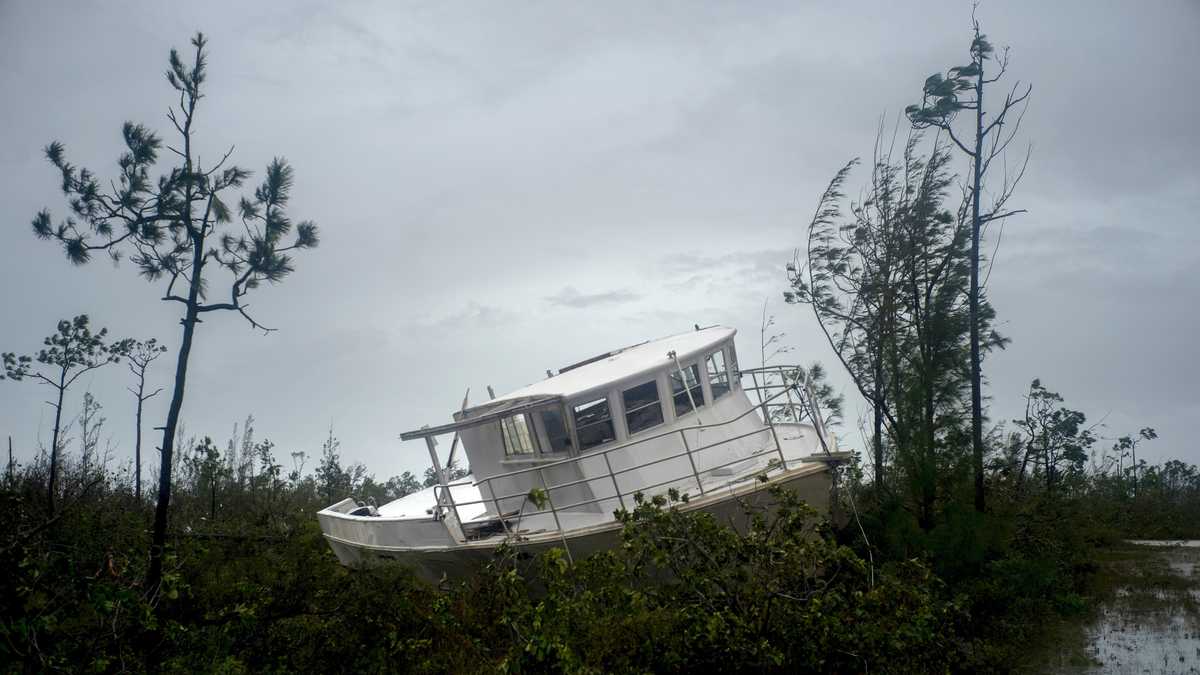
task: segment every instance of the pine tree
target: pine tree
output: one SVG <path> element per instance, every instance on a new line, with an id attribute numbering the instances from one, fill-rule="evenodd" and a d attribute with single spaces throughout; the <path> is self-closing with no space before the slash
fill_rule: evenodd
<path id="1" fill-rule="evenodd" d="M 122 347 L 127 356 L 129 369 L 138 382 L 136 388 L 131 387 L 127 388 L 134 396 L 136 401 L 134 470 L 135 484 L 135 498 L 140 504 L 142 499 L 142 425 L 144 402 L 162 392 L 161 388 L 146 394 L 146 373 L 152 362 L 168 350 L 165 346 L 159 344 L 155 338 L 143 341 L 138 341 L 131 339 L 125 340 Z"/>
<path id="2" fill-rule="evenodd" d="M 92 334 L 88 315 L 79 315 L 70 320 L 58 321 L 56 334 L 44 338 L 45 348 L 32 357 L 6 353 L 2 354 L 5 376 L 18 381 L 28 378 L 50 386 L 56 391 L 55 401 L 49 403 L 55 411 L 49 460 L 49 476 L 47 486 L 47 501 L 50 512 L 54 512 L 55 504 L 58 461 L 63 442 L 61 437 L 63 404 L 66 392 L 82 375 L 119 360 L 126 348 L 127 341 L 106 344 L 107 327 Z M 34 366 L 35 362 L 45 367 Z"/>
<path id="3" fill-rule="evenodd" d="M 196 331 L 202 315 L 220 311 L 238 312 L 253 328 L 270 331 L 248 313 L 247 294 L 265 283 L 278 283 L 294 270 L 292 252 L 317 246 L 317 226 L 308 221 L 293 223 L 286 211 L 294 179 L 293 170 L 282 157 L 268 164 L 262 184 L 231 208 L 232 195 L 251 177 L 251 171 L 227 164 L 233 147 L 211 166 L 202 166 L 195 148 L 197 109 L 204 96 L 201 89 L 207 78 L 206 37 L 198 32 L 191 42 L 194 52 L 192 63 L 186 65 L 177 50 L 171 49 L 166 79 L 179 99 L 166 115 L 177 133 L 177 144 L 164 146 L 162 139 L 144 125 L 126 122 L 122 131 L 127 150 L 118 159 L 119 175 L 115 181 L 101 181 L 92 171 L 68 163 L 63 143 L 53 142 L 46 149 L 46 157 L 58 169 L 72 215 L 55 225 L 46 209 L 33 219 L 34 235 L 59 243 L 73 264 L 86 264 L 96 252 L 107 253 L 116 261 L 126 254 L 144 279 L 165 284 L 164 301 L 180 304 L 182 331 L 169 410 L 163 433 L 157 501 L 146 587 L 156 593 L 161 577 L 171 492 L 174 446 L 186 389 L 188 367 Z M 178 159 L 155 180 L 150 173 L 164 147 Z M 228 273 L 223 302 L 218 297 L 216 272 Z"/>
<path id="4" fill-rule="evenodd" d="M 946 208 L 953 176 L 949 169 L 950 156 L 939 134 L 926 155 L 921 152 L 922 133 L 912 131 L 897 157 L 892 144 L 877 136 L 870 180 L 844 216 L 842 187 L 856 161 L 840 170 L 824 193 L 809 228 L 804 254 L 789 266 L 791 288 L 784 296 L 790 302 L 810 305 L 828 343 L 874 412 L 873 447 L 877 498 L 891 488 L 890 476 L 907 494 L 922 528 L 933 527 L 936 506 L 945 494 L 944 470 L 959 462 L 958 425 L 967 385 L 968 318 L 964 300 L 968 285 L 966 244 L 969 230 L 968 204 Z M 993 313 L 986 301 L 981 309 L 983 327 L 989 327 Z M 1002 344 L 1003 340 L 989 331 L 985 350 Z M 885 474 L 884 447 L 890 448 L 894 466 Z"/>
<path id="5" fill-rule="evenodd" d="M 978 512 L 985 511 L 982 391 L 982 312 L 985 281 L 980 280 L 980 242 L 988 223 L 1003 220 L 1024 210 L 1007 210 L 1006 204 L 1024 173 L 1030 153 L 1010 173 L 1005 162 L 1001 184 L 993 196 L 990 206 L 982 205 L 986 179 L 994 160 L 1003 156 L 1018 132 L 1031 90 L 1030 84 L 1022 92 L 1020 82 L 1015 83 L 1006 96 L 1003 103 L 988 122 L 983 98 L 991 85 L 1003 78 L 1009 66 L 1008 49 L 1004 50 L 998 60 L 995 74 L 988 78 L 987 71 L 995 59 L 994 48 L 981 31 L 979 22 L 973 18 L 973 38 L 969 49 L 970 63 L 950 68 L 945 75 L 936 72 L 925 80 L 921 104 L 907 106 L 906 112 L 915 129 L 933 127 L 944 131 L 958 148 L 971 160 L 971 176 L 968 188 L 971 209 L 970 283 L 969 292 L 971 409 L 971 426 L 975 487 L 975 507 Z M 971 136 L 964 141 L 955 130 L 954 121 L 960 111 L 973 111 Z M 1010 125 L 1009 113 L 1018 111 Z"/>

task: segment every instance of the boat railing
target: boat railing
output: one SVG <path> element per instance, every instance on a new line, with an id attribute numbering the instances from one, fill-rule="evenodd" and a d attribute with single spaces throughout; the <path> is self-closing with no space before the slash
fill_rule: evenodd
<path id="1" fill-rule="evenodd" d="M 815 389 L 807 371 L 803 367 L 791 365 L 775 365 L 739 371 L 743 379 L 750 378 L 750 386 L 743 385 L 743 390 L 755 392 L 760 412 L 764 419 L 773 422 L 798 422 L 809 421 L 815 428 L 825 454 L 837 450 L 832 445 L 834 441 L 826 432 L 825 421 Z M 783 399 L 775 400 L 781 391 L 784 395 Z M 804 394 L 793 397 L 792 391 Z"/>
<path id="2" fill-rule="evenodd" d="M 828 453 L 829 449 L 819 412 L 804 379 L 787 379 L 788 367 L 774 367 L 779 369 L 756 369 L 742 372 L 753 376 L 753 389 L 759 397 L 759 403 L 734 417 L 720 422 L 677 428 L 577 456 L 468 481 L 452 482 L 434 487 L 437 502 L 452 513 L 460 532 L 463 523 L 458 514 L 459 507 L 478 505 L 493 508 L 504 533 L 510 537 L 509 519 L 545 515 L 552 516 L 556 531 L 570 556 L 561 516 L 562 512 L 607 502 L 615 502 L 622 509 L 629 509 L 626 497 L 694 480 L 701 497 L 707 492 L 702 476 L 764 456 L 778 455 L 768 460 L 768 469 L 788 470 L 787 461 L 774 424 L 786 419 L 774 412 L 778 406 L 800 406 L 809 412 L 823 449 Z M 671 436 L 677 436 L 684 451 L 621 468 L 613 468 L 612 454 Z M 711 466 L 698 467 L 697 454 L 763 433 L 769 433 L 772 444 L 750 454 Z M 619 477 L 628 473 L 686 457 L 691 471 L 651 485 L 639 485 L 633 490 L 621 490 Z M 762 426 L 707 444 L 700 444 L 698 432 L 696 448 L 688 439 L 688 433 L 727 426 L 759 411 L 762 415 Z M 579 485 L 611 482 L 614 494 L 585 499 L 566 504 L 555 503 L 554 492 Z M 509 494 L 495 494 L 494 482 L 535 473 L 541 486 L 540 496 L 531 490 Z M 552 484 L 547 480 L 546 471 L 569 465 L 578 466 L 584 478 Z M 479 486 L 482 497 L 477 500 L 456 502 L 450 488 L 472 484 Z M 603 471 L 588 477 L 582 463 L 603 461 Z M 509 515 L 501 506 L 519 499 L 521 506 Z M 786 420 L 798 422 L 803 419 L 794 411 Z M 771 370 L 778 379 L 769 383 L 764 377 Z M 531 504 L 535 510 L 526 510 Z"/>

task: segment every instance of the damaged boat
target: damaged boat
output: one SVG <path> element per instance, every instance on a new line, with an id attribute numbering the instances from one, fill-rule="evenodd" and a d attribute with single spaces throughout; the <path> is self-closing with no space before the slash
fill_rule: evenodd
<path id="1" fill-rule="evenodd" d="M 532 553 L 559 546 L 573 559 L 619 544 L 621 525 L 614 512 L 633 508 L 634 495 L 687 494 L 682 510 L 707 511 L 736 524 L 747 502 L 768 503 L 770 486 L 779 485 L 796 494 L 819 511 L 828 511 L 837 465 L 848 458 L 825 427 L 821 412 L 802 368 L 789 365 L 739 370 L 732 327 L 698 327 L 694 330 L 605 353 L 552 372 L 544 380 L 454 413 L 452 422 L 403 432 L 401 440 L 424 440 L 439 484 L 377 507 L 347 498 L 318 512 L 321 530 L 341 563 L 353 565 L 380 558 L 402 561 L 428 580 L 460 575 L 488 559 L 503 542 Z M 447 468 L 457 464 L 460 445 L 472 473 L 454 481 Z M 437 438 L 451 437 L 448 457 L 440 457 Z"/>

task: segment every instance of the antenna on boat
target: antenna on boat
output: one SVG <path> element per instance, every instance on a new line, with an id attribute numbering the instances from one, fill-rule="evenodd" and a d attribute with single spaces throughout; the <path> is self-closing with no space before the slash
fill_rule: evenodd
<path id="1" fill-rule="evenodd" d="M 696 415 L 696 420 L 697 426 L 703 426 L 696 403 L 694 399 L 679 361 L 676 350 L 670 350 L 667 355 L 673 362 L 679 375 L 681 385 L 682 385 L 689 401 L 692 410 Z M 697 385 L 700 384 L 698 379 Z M 699 372 L 696 376 L 699 377 Z"/>
<path id="2" fill-rule="evenodd" d="M 495 399 L 495 394 L 492 386 L 490 384 L 486 386 L 489 396 L 489 398 L 493 400 Z"/>

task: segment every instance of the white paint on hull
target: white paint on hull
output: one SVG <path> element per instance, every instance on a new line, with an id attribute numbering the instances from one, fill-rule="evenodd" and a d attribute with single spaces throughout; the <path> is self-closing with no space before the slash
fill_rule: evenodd
<path id="1" fill-rule="evenodd" d="M 382 560 L 392 560 L 411 566 L 421 578 L 434 582 L 445 576 L 458 577 L 489 561 L 497 548 L 506 541 L 522 552 L 534 554 L 565 544 L 576 559 L 618 545 L 622 525 L 609 515 L 587 526 L 564 530 L 562 536 L 554 529 L 507 538 L 502 535 L 481 541 L 455 542 L 448 539 L 443 543 L 415 545 L 378 543 L 368 543 L 360 539 L 350 539 L 326 532 L 325 537 L 341 563 L 351 567 Z M 746 526 L 745 505 L 768 507 L 774 502 L 768 490 L 776 484 L 794 493 L 820 513 L 828 513 L 832 479 L 829 467 L 822 462 L 808 462 L 785 472 L 777 471 L 764 482 L 752 478 L 676 505 L 683 512 L 707 512 L 739 529 Z M 375 537 L 376 542 L 387 541 L 388 537 Z"/>

